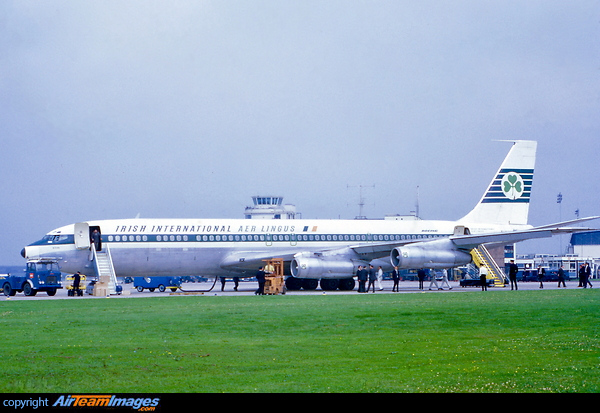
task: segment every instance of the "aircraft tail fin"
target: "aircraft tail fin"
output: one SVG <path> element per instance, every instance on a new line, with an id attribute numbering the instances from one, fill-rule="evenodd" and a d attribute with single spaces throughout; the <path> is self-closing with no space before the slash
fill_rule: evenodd
<path id="1" fill-rule="evenodd" d="M 528 221 L 529 204 L 530 200 L 537 145 L 536 141 L 513 140 L 513 145 L 493 179 L 479 202 L 472 211 L 460 220 L 466 223 L 485 223 L 505 225 L 526 225 Z"/>

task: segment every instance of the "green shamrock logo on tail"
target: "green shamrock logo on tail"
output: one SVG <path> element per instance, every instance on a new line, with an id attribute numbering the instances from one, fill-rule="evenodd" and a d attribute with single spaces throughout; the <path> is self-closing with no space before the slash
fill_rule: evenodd
<path id="1" fill-rule="evenodd" d="M 504 195 L 511 200 L 515 200 L 519 198 L 523 195 L 524 191 L 524 183 L 522 177 L 518 173 L 514 172 L 509 172 L 504 175 L 502 182 L 502 187 Z"/>

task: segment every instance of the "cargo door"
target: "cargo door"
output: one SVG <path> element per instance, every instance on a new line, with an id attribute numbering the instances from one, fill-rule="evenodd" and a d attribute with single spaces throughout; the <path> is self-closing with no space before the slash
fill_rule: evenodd
<path id="1" fill-rule="evenodd" d="M 75 247 L 80 250 L 85 249 L 90 249 L 90 239 L 89 224 L 85 223 L 76 223 L 74 226 L 74 235 Z"/>
<path id="2" fill-rule="evenodd" d="M 470 235 L 470 231 L 468 227 L 458 225 L 460 226 L 454 226 L 454 236 L 469 235 Z"/>

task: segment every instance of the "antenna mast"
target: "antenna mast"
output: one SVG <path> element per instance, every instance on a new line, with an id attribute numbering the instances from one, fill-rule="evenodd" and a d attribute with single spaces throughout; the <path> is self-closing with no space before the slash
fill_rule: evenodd
<path id="1" fill-rule="evenodd" d="M 368 218 L 363 214 L 363 210 L 365 203 L 365 199 L 363 196 L 363 188 L 367 188 L 370 187 L 374 189 L 375 185 L 367 186 L 360 185 L 356 186 L 349 186 L 348 184 L 347 188 L 356 187 L 360 188 L 359 189 L 359 204 L 358 202 L 359 208 L 359 215 L 354 218 L 357 220 L 364 220 Z"/>
<path id="2" fill-rule="evenodd" d="M 416 189 L 416 217 L 419 218 L 420 218 L 419 213 L 419 186 L 417 186 Z"/>

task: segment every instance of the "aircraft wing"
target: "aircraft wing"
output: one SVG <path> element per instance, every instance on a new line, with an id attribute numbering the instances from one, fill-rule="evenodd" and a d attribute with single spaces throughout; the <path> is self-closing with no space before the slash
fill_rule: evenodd
<path id="1" fill-rule="evenodd" d="M 431 239 L 409 240 L 402 242 L 397 240 L 375 243 L 362 243 L 338 248 L 309 251 L 292 248 L 279 252 L 275 255 L 270 251 L 254 252 L 250 251 L 244 252 L 234 252 L 226 256 L 220 264 L 221 268 L 237 272 L 246 273 L 252 276 L 259 267 L 265 264 L 264 260 L 280 258 L 288 263 L 301 253 L 321 257 L 330 257 L 334 256 L 360 260 L 368 262 L 372 260 L 387 257 L 394 248 L 409 245 L 421 244 L 434 241 Z M 569 225 L 600 218 L 600 217 L 590 217 L 555 224 L 536 227 L 530 229 L 507 232 L 450 236 L 449 238 L 458 249 L 470 250 L 482 244 L 505 243 L 514 243 L 530 239 L 545 238 L 560 234 L 593 231 L 593 228 L 575 227 L 566 227 Z"/>
<path id="2" fill-rule="evenodd" d="M 425 240 L 417 241 L 412 240 L 408 240 L 405 242 L 400 242 L 396 240 L 394 241 L 388 241 L 381 243 L 376 243 L 362 244 L 349 247 L 362 259 L 366 261 L 370 261 L 370 260 L 384 257 L 389 255 L 391 250 L 397 247 L 409 244 L 414 244 L 420 242 L 425 242 Z"/>
<path id="3" fill-rule="evenodd" d="M 532 239 L 545 238 L 561 234 L 569 234 L 579 232 L 585 232 L 596 230 L 592 228 L 576 227 L 567 227 L 566 225 L 576 224 L 600 218 L 600 216 L 583 218 L 524 230 L 483 234 L 461 235 L 448 237 L 459 249 L 470 250 L 482 244 L 507 243 L 514 243 Z M 430 238 L 416 241 L 407 241 L 403 243 L 396 241 L 392 241 L 374 244 L 374 243 L 351 246 L 350 248 L 366 261 L 384 257 L 389 254 L 392 249 L 406 245 L 414 245 L 433 241 Z"/>

